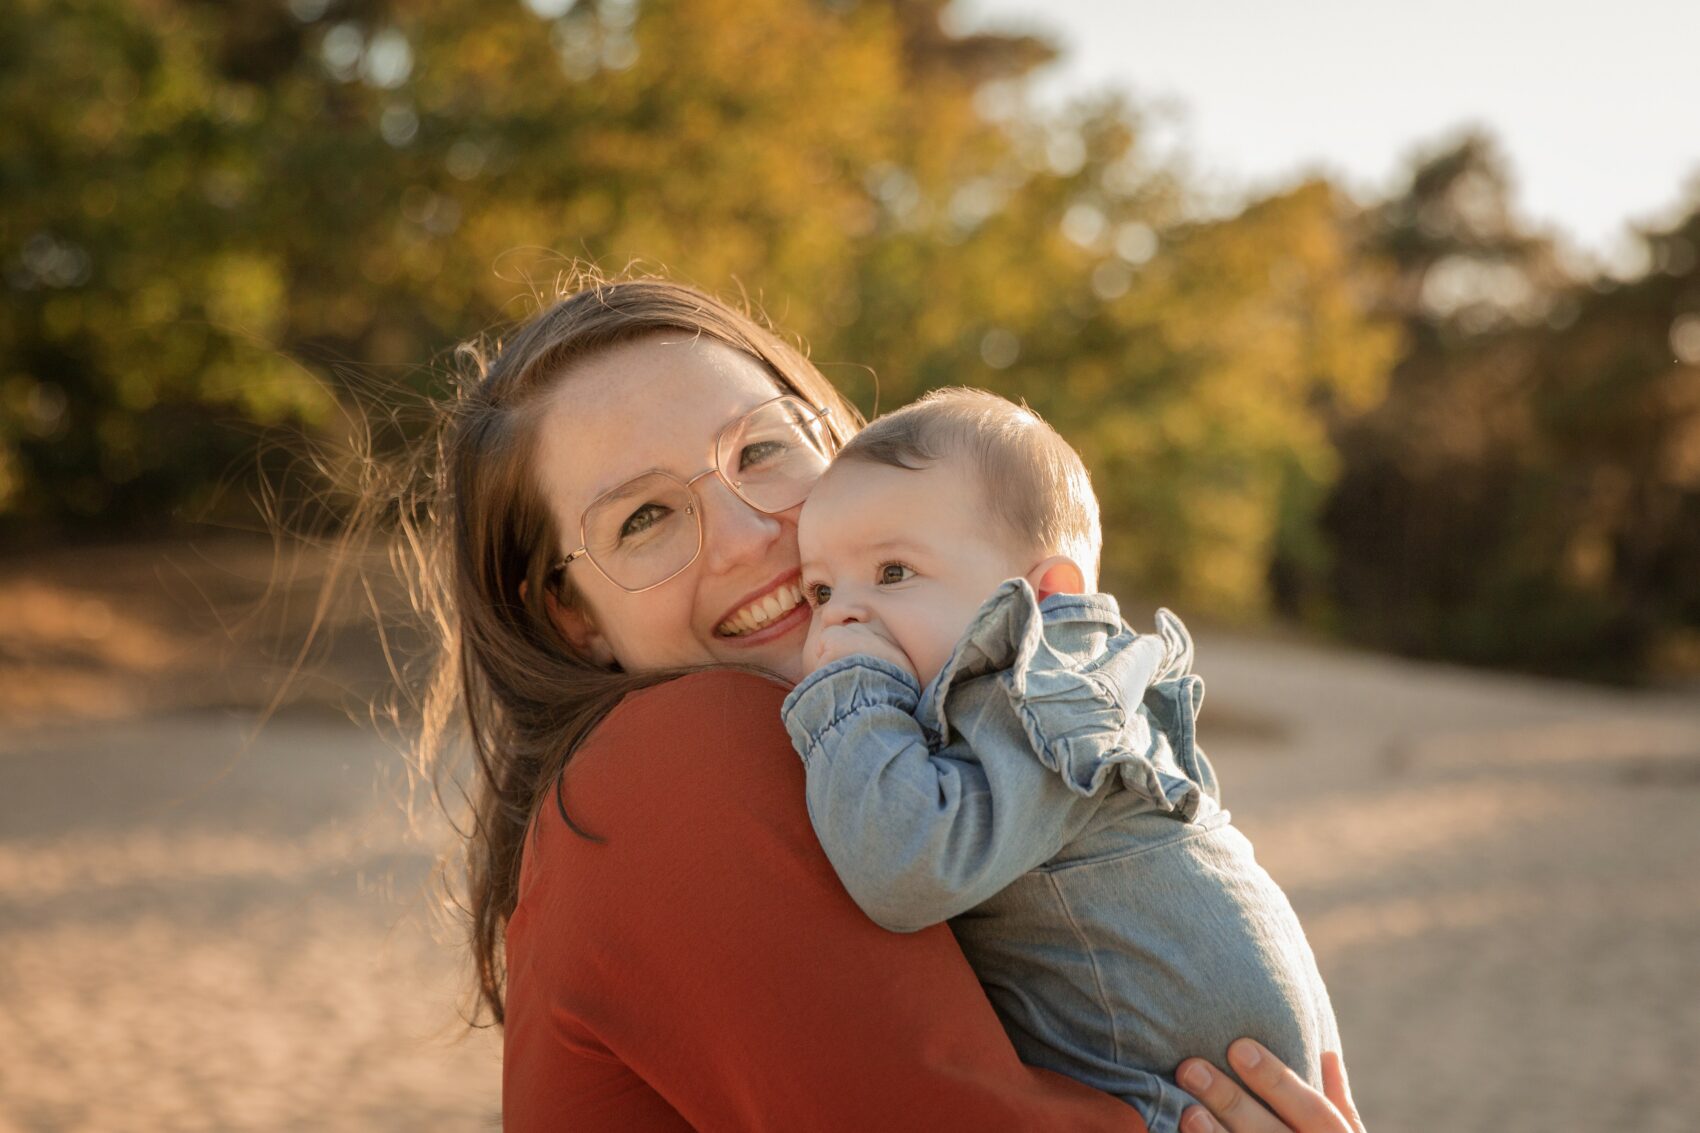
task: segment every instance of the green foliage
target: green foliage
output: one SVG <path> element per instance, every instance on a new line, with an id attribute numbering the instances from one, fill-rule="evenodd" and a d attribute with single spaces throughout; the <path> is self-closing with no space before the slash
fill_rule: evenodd
<path id="1" fill-rule="evenodd" d="M 1025 36 L 948 37 L 938 27 L 939 0 L 803 5 L 790 0 L 444 1 L 393 8 L 337 3 L 202 5 L 179 0 L 81 0 L 8 8 L 4 42 L 49 45 L 13 59 L 0 94 L 6 141 L 4 237 L 12 298 L 0 338 L 10 405 L 0 480 L 12 521 L 148 521 L 196 500 L 267 427 L 334 428 L 349 387 L 429 387 L 432 360 L 457 340 L 525 310 L 574 256 L 617 268 L 634 259 L 717 290 L 744 285 L 782 327 L 806 336 L 824 366 L 870 404 L 869 366 L 889 407 L 941 383 L 984 384 L 1027 399 L 1079 442 L 1098 471 L 1112 533 L 1106 574 L 1116 582 L 1237 613 L 1258 610 L 1274 544 L 1300 537 L 1333 470 L 1321 407 L 1373 399 L 1389 340 L 1363 320 L 1347 211 L 1324 185 L 1310 185 L 1214 224 L 1186 224 L 1188 188 L 1143 153 L 1138 113 L 1112 100 L 1045 120 L 1022 107 L 1017 81 L 1051 49 Z"/>
<path id="2" fill-rule="evenodd" d="M 1023 102 L 1021 79 L 1052 50 L 1029 36 L 944 34 L 938 0 L 424 0 L 403 6 L 363 0 L 14 0 L 0 14 L 0 529 L 15 533 L 158 526 L 261 486 L 276 439 L 337 431 L 441 388 L 453 344 L 526 315 L 578 261 L 656 268 L 723 294 L 743 290 L 865 406 L 893 407 L 938 384 L 979 384 L 1028 401 L 1079 446 L 1096 476 L 1107 524 L 1105 584 L 1200 613 L 1253 617 L 1271 605 L 1415 652 L 1561 667 L 1588 642 L 1630 642 L 1628 666 L 1676 648 L 1662 626 L 1695 627 L 1693 368 L 1670 365 L 1673 326 L 1697 314 L 1693 226 L 1660 238 L 1661 270 L 1603 294 L 1566 278 L 1547 244 L 1516 229 L 1490 146 L 1478 139 L 1423 164 L 1407 195 L 1364 213 L 1324 182 L 1305 183 L 1208 222 L 1187 179 L 1151 156 L 1140 110 L 1111 98 L 1043 116 Z"/>

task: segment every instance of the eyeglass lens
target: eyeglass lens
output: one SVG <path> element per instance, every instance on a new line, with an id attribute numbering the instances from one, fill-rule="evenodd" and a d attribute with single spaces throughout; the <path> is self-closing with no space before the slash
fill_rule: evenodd
<path id="1" fill-rule="evenodd" d="M 688 566 L 701 548 L 702 532 L 694 492 L 678 478 L 662 473 L 648 473 L 625 483 L 599 499 L 584 515 L 583 534 L 589 558 L 616 584 L 633 591 L 655 585 Z M 830 442 L 817 410 L 795 399 L 782 398 L 765 404 L 724 428 L 715 444 L 718 472 L 738 496 L 758 511 L 776 513 L 801 503 L 830 460 Z"/>

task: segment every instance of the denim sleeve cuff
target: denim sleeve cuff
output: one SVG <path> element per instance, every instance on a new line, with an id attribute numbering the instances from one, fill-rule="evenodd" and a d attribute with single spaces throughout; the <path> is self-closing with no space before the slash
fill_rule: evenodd
<path id="1" fill-rule="evenodd" d="M 913 675 L 886 661 L 867 655 L 853 655 L 832 662 L 809 675 L 792 690 L 781 706 L 782 717 L 793 744 L 806 763 L 813 759 L 824 742 L 839 731 L 848 719 L 858 713 L 891 708 L 913 717 L 923 691 Z"/>

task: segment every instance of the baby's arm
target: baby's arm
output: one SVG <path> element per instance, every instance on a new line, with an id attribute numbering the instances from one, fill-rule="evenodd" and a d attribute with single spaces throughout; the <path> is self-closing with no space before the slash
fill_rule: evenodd
<path id="1" fill-rule="evenodd" d="M 803 681 L 784 703 L 785 724 L 805 764 L 809 813 L 824 850 L 851 895 L 874 921 L 893 931 L 918 931 L 977 905 L 1058 852 L 1090 816 L 1097 802 L 1074 792 L 1025 748 L 1000 748 L 958 758 L 930 752 L 922 728 L 913 716 L 922 690 L 907 667 L 863 652 L 831 661 Z"/>

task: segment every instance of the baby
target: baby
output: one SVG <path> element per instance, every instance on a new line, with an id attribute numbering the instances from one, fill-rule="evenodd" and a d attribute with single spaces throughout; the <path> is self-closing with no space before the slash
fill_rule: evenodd
<path id="1" fill-rule="evenodd" d="M 1214 771 L 1193 738 L 1203 683 L 1190 673 L 1191 642 L 1174 616 L 1159 610 L 1155 636 L 1131 632 L 1110 595 L 1092 593 L 1101 541 L 1096 500 L 1080 457 L 1037 416 L 987 392 L 959 389 L 939 391 L 868 426 L 843 449 L 804 505 L 798 527 L 804 593 L 815 609 L 804 652 L 812 671 L 784 701 L 785 724 L 806 765 L 808 809 L 825 851 L 854 899 L 878 924 L 907 932 L 948 920 L 1022 1058 L 1125 1098 L 1155 1133 L 1173 1133 L 1190 1098 L 1171 1076 L 1181 1059 L 1200 1054 L 1221 1064 L 1230 1041 L 1249 1034 L 1319 1086 L 1321 1052 L 1339 1047 L 1330 1001 L 1295 913 L 1220 805 Z"/>

